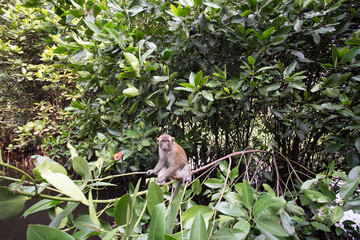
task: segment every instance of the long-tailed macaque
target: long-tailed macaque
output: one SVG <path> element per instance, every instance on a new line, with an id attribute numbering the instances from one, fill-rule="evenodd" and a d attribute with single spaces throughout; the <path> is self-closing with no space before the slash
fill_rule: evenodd
<path id="1" fill-rule="evenodd" d="M 175 142 L 174 138 L 166 133 L 164 133 L 157 139 L 157 143 L 159 146 L 159 160 L 157 164 L 153 170 L 146 171 L 148 175 L 158 172 L 157 184 L 161 186 L 165 183 L 166 179 L 171 178 L 178 179 L 174 193 L 172 194 L 171 201 L 174 199 L 179 190 L 181 185 L 180 183 L 181 179 L 184 187 L 186 183 L 191 181 L 191 168 L 188 163 L 186 154 L 183 148 Z"/>

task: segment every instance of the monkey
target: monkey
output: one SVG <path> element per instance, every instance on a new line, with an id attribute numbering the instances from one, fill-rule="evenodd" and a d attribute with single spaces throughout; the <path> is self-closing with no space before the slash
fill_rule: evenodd
<path id="1" fill-rule="evenodd" d="M 159 160 L 154 169 L 147 171 L 147 175 L 151 175 L 158 172 L 157 184 L 160 186 L 164 185 L 166 179 L 171 178 L 178 179 L 175 189 L 171 197 L 170 203 L 173 200 L 180 189 L 181 183 L 180 184 L 181 179 L 184 187 L 187 183 L 191 181 L 191 174 L 192 176 L 191 168 L 187 160 L 187 156 L 184 150 L 181 146 L 176 143 L 174 138 L 166 133 L 164 133 L 156 139 L 158 146 Z"/>

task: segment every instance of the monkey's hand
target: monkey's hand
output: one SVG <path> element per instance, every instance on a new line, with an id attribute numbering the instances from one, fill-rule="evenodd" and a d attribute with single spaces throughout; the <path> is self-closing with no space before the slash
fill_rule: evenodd
<path id="1" fill-rule="evenodd" d="M 147 175 L 151 175 L 155 173 L 154 170 L 148 170 L 147 173 Z"/>
<path id="2" fill-rule="evenodd" d="M 161 186 L 165 184 L 165 179 L 159 179 L 158 177 L 157 182 L 157 183 L 160 187 Z"/>

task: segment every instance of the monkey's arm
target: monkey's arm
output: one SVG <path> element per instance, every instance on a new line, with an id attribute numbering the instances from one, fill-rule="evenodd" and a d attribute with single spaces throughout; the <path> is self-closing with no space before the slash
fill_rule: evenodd
<path id="1" fill-rule="evenodd" d="M 150 170 L 147 171 L 147 174 L 150 175 L 151 175 L 157 172 L 163 168 L 165 163 L 164 159 L 160 159 L 158 163 L 157 164 L 154 169 Z"/>
<path id="2" fill-rule="evenodd" d="M 166 171 L 159 173 L 157 182 L 158 182 L 159 186 L 160 185 L 164 184 L 166 179 L 173 176 L 176 171 L 177 171 L 178 167 L 178 165 L 173 164 L 173 165 L 166 169 Z"/>

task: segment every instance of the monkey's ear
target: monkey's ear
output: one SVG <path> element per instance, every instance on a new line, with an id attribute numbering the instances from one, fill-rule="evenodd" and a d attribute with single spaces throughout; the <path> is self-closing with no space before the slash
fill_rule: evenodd
<path id="1" fill-rule="evenodd" d="M 156 141 L 158 145 L 159 143 L 159 138 L 156 138 Z"/>
<path id="2" fill-rule="evenodd" d="M 173 145 L 174 143 L 174 137 L 171 137 L 171 141 Z"/>

